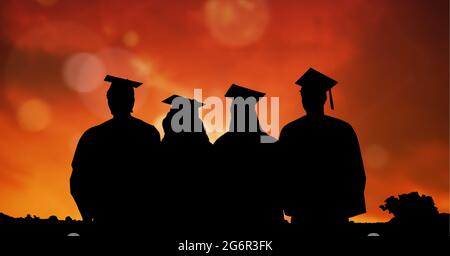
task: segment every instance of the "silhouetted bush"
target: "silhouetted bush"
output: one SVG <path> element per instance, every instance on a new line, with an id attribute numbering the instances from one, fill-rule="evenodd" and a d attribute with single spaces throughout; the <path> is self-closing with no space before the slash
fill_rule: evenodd
<path id="1" fill-rule="evenodd" d="M 48 218 L 48 222 L 53 223 L 58 223 L 59 220 L 58 219 L 56 216 L 53 215 Z"/>
<path id="2" fill-rule="evenodd" d="M 392 196 L 386 199 L 384 204 L 379 207 L 383 210 L 393 214 L 394 218 L 389 222 L 398 223 L 417 223 L 432 222 L 436 221 L 439 215 L 438 209 L 436 208 L 433 200 L 431 196 L 421 195 L 417 192 L 413 192 L 406 194 L 402 194 L 397 197 Z"/>

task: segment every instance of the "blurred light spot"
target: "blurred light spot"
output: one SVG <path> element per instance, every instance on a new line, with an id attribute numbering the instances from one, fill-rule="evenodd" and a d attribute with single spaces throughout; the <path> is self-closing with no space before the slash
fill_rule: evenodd
<path id="1" fill-rule="evenodd" d="M 129 31 L 124 34 L 122 39 L 125 46 L 130 47 L 130 48 L 134 47 L 138 45 L 140 38 L 139 40 L 139 35 L 134 31 Z"/>
<path id="2" fill-rule="evenodd" d="M 51 121 L 51 117 L 50 108 L 47 103 L 39 99 L 33 99 L 26 101 L 21 105 L 20 105 L 17 112 L 17 117 L 19 125 L 25 130 L 30 131 L 40 131 L 45 129 Z"/>
<path id="3" fill-rule="evenodd" d="M 143 106 L 148 95 L 148 87 L 146 86 L 149 80 L 147 72 L 151 72 L 151 66 L 146 62 L 130 51 L 124 48 L 105 48 L 95 53 L 95 56 L 99 59 L 98 61 L 103 64 L 97 80 L 99 81 L 93 90 L 80 94 L 83 103 L 92 113 L 101 118 L 106 118 L 110 117 L 110 111 L 107 104 L 106 93 L 109 87 L 109 83 L 103 81 L 105 74 L 109 74 L 120 77 L 126 78 L 131 80 L 143 82 L 145 84 L 134 91 L 136 99 L 135 103 L 134 112 L 138 111 Z"/>
<path id="4" fill-rule="evenodd" d="M 103 28 L 103 32 L 108 36 L 114 35 L 113 34 L 114 30 L 113 29 L 111 26 L 104 26 Z"/>
<path id="5" fill-rule="evenodd" d="M 363 159 L 365 164 L 370 168 L 379 169 L 385 167 L 389 160 L 389 155 L 386 149 L 380 145 L 374 144 L 375 145 L 370 145 L 366 150 L 364 159 Z"/>
<path id="6" fill-rule="evenodd" d="M 150 73 L 151 72 L 151 68 L 150 64 L 137 57 L 135 57 L 130 60 L 131 65 L 135 68 L 135 70 L 138 75 L 147 77 Z"/>
<path id="7" fill-rule="evenodd" d="M 175 91 L 176 91 L 180 90 L 176 84 L 168 79 L 162 75 L 157 73 L 153 73 L 152 76 L 151 80 L 146 84 L 144 84 L 144 86 L 157 88 L 163 90 L 169 91 L 170 93 L 169 89 Z"/>
<path id="8" fill-rule="evenodd" d="M 63 67 L 63 76 L 64 80 L 69 87 L 74 90 L 78 92 L 88 92 L 94 90 L 102 84 L 105 73 L 105 68 L 101 60 L 95 55 L 87 53 L 78 53 L 69 57 L 65 63 Z"/>
<path id="9" fill-rule="evenodd" d="M 238 4 L 242 7 L 246 9 L 254 9 L 255 7 L 255 1 L 251 0 L 238 0 Z"/>
<path id="10" fill-rule="evenodd" d="M 248 45 L 257 41 L 263 34 L 267 26 L 269 19 L 269 9 L 266 0 L 208 0 L 205 5 L 205 11 L 206 23 L 213 37 L 219 42 L 225 45 L 235 47 L 240 47 Z"/>
<path id="11" fill-rule="evenodd" d="M 55 5 L 58 1 L 59 0 L 36 0 L 37 3 L 43 6 L 47 6 L 46 7 Z"/>

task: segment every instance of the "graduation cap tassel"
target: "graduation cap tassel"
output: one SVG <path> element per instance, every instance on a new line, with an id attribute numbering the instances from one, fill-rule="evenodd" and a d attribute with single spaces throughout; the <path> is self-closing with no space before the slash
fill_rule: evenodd
<path id="1" fill-rule="evenodd" d="M 334 104 L 332 96 L 332 92 L 330 88 L 329 92 L 330 104 L 332 110 L 334 110 Z"/>

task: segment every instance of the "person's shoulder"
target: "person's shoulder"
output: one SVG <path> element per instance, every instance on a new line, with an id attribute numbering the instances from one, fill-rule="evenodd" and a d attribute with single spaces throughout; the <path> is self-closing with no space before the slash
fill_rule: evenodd
<path id="1" fill-rule="evenodd" d="M 100 133 L 104 130 L 106 129 L 111 125 L 112 119 L 109 120 L 102 123 L 92 127 L 88 129 L 84 132 L 83 136 L 92 136 L 96 134 Z"/>
<path id="2" fill-rule="evenodd" d="M 155 126 L 152 125 L 140 119 L 133 117 L 133 119 L 132 119 L 135 124 L 141 128 L 151 132 L 155 132 L 159 134 L 159 133 Z"/>
<path id="3" fill-rule="evenodd" d="M 333 117 L 325 115 L 325 121 L 330 124 L 336 127 L 337 128 L 348 130 L 349 130 L 353 131 L 353 127 L 347 122 L 343 120 Z"/>
<path id="4" fill-rule="evenodd" d="M 324 119 L 325 121 L 333 124 L 338 125 L 350 127 L 352 126 L 347 122 L 341 119 L 334 117 L 326 115 L 325 114 Z"/>
<path id="5" fill-rule="evenodd" d="M 300 126 L 301 126 L 305 124 L 305 116 L 304 116 L 292 121 L 284 126 L 281 132 L 287 132 L 291 130 L 295 130 Z"/>
<path id="6" fill-rule="evenodd" d="M 110 125 L 111 120 L 108 120 L 108 121 L 92 127 L 86 130 L 81 136 L 79 142 L 81 144 L 88 143 L 96 140 L 104 134 L 108 129 L 108 128 Z"/>

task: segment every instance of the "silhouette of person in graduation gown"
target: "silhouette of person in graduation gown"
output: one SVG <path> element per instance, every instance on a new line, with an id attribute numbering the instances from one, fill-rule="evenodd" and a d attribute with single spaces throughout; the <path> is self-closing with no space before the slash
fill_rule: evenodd
<path id="1" fill-rule="evenodd" d="M 208 167 L 204 168 L 209 160 L 212 146 L 207 135 L 202 121 L 199 116 L 199 110 L 204 104 L 193 99 L 189 99 L 177 95 L 173 95 L 161 102 L 171 105 L 171 109 L 163 120 L 164 135 L 162 142 L 164 168 L 168 176 L 166 184 L 171 192 L 166 195 L 167 199 L 164 203 L 165 213 L 171 221 L 171 225 L 179 236 L 184 239 L 180 233 L 186 229 L 191 236 L 193 229 L 198 230 L 203 229 L 208 225 L 207 210 L 208 200 L 207 198 L 210 193 L 208 178 Z"/>
<path id="2" fill-rule="evenodd" d="M 286 181 L 287 198 L 285 212 L 292 217 L 292 223 L 312 224 L 317 225 L 321 223 L 330 224 L 347 223 L 349 218 L 366 212 L 364 194 L 366 178 L 357 136 L 351 125 L 343 121 L 324 114 L 324 104 L 327 98 L 326 92 L 330 92 L 330 102 L 333 110 L 333 104 L 331 94 L 331 89 L 337 82 L 330 78 L 311 68 L 296 82 L 301 88 L 302 102 L 306 115 L 286 125 L 280 133 L 279 143 L 284 155 L 285 172 L 288 177 Z"/>
<path id="3" fill-rule="evenodd" d="M 228 89 L 228 90 L 225 96 L 233 99 L 230 111 L 231 113 L 231 117 L 229 131 L 217 139 L 215 143 L 216 146 L 221 146 L 232 145 L 237 146 L 239 145 L 252 146 L 260 144 L 263 136 L 269 136 L 261 129 L 256 112 L 255 107 L 260 97 L 264 97 L 265 93 L 256 91 L 234 84 Z"/>
<path id="4" fill-rule="evenodd" d="M 261 129 L 255 109 L 256 102 L 266 94 L 233 84 L 224 96 L 233 98 L 231 109 L 231 120 L 229 131 L 220 137 L 214 144 L 217 156 L 222 167 L 219 173 L 221 182 L 216 185 L 218 200 L 222 204 L 216 210 L 217 222 L 230 228 L 236 227 L 242 230 L 247 229 L 261 228 L 267 230 L 283 222 L 282 208 L 279 204 L 277 186 L 277 173 L 272 161 L 273 143 L 261 143 L 267 138 L 272 142 L 277 141 Z"/>
<path id="5" fill-rule="evenodd" d="M 141 214 L 139 209 L 145 207 L 146 202 L 152 201 L 147 196 L 147 184 L 143 184 L 147 172 L 151 169 L 151 163 L 154 159 L 152 154 L 158 149 L 160 142 L 160 135 L 155 127 L 136 118 L 131 115 L 135 101 L 134 91 L 141 83 L 107 75 L 104 80 L 112 83 L 107 93 L 108 104 L 113 118 L 97 126 L 88 129 L 82 136 L 77 146 L 72 164 L 73 170 L 70 180 L 71 193 L 78 207 L 84 221 L 93 221 L 98 223 L 111 222 L 117 223 L 124 220 L 131 220 L 133 216 Z"/>

